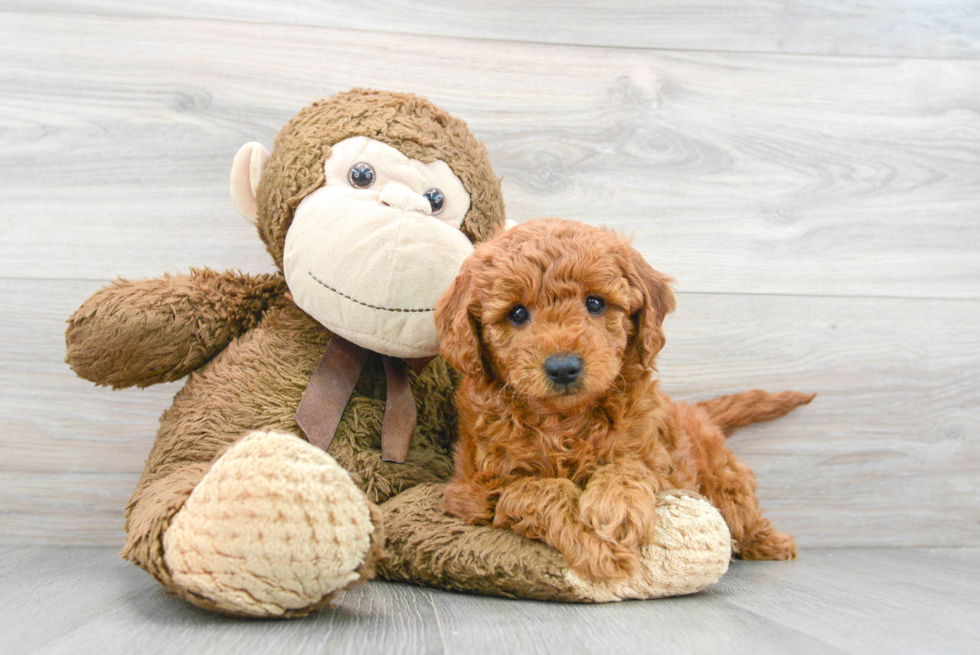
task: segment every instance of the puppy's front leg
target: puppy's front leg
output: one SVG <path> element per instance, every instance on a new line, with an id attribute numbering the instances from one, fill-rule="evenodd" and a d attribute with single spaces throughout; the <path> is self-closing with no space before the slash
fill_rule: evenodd
<path id="1" fill-rule="evenodd" d="M 567 478 L 521 478 L 510 483 L 501 490 L 496 506 L 494 525 L 511 529 L 527 537 L 543 541 L 563 554 L 569 566 L 580 574 L 593 579 L 615 580 L 631 576 L 640 564 L 638 556 L 619 544 L 601 539 L 579 520 L 579 499 L 582 494 L 581 488 Z"/>
<path id="2" fill-rule="evenodd" d="M 638 554 L 641 547 L 651 541 L 655 527 L 656 515 L 656 493 L 670 485 L 659 478 L 640 462 L 621 461 L 598 468 L 588 482 L 579 500 L 579 508 L 582 522 L 594 530 L 597 535 L 604 540 L 618 544 Z"/>

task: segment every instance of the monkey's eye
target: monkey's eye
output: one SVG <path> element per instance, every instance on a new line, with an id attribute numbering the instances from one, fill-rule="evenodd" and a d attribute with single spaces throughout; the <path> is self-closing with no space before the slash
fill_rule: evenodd
<path id="1" fill-rule="evenodd" d="M 430 203 L 432 216 L 433 215 L 439 214 L 442 210 L 444 206 L 444 200 L 445 200 L 443 192 L 437 188 L 430 188 L 422 194 Z"/>
<path id="2" fill-rule="evenodd" d="M 368 163 L 358 163 L 351 167 L 348 174 L 348 180 L 351 186 L 361 189 L 369 188 L 375 182 L 375 171 Z"/>
<path id="3" fill-rule="evenodd" d="M 590 314 L 597 315 L 601 314 L 604 310 L 606 305 L 605 301 L 601 298 L 594 296 L 588 296 L 585 301 L 585 305 L 587 310 Z"/>
<path id="4" fill-rule="evenodd" d="M 522 325 L 526 323 L 530 320 L 530 314 L 525 306 L 519 304 L 510 309 L 508 315 L 508 319 L 515 325 Z"/>

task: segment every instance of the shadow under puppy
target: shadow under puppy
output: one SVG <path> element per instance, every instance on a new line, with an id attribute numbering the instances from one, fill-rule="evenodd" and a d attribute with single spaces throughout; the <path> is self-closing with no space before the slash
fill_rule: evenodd
<path id="1" fill-rule="evenodd" d="M 778 417 L 814 398 L 801 393 L 752 391 L 693 405 L 675 403 L 657 390 L 654 359 L 665 343 L 661 323 L 676 304 L 669 278 L 654 270 L 622 235 L 571 221 L 546 219 L 521 224 L 478 248 L 464 263 L 460 274 L 438 302 L 435 315 L 443 357 L 465 376 L 457 395 L 460 434 L 455 453 L 455 475 L 445 491 L 447 511 L 471 523 L 506 527 L 558 549 L 573 570 L 592 579 L 616 580 L 636 573 L 642 546 L 649 542 L 655 529 L 656 493 L 674 487 L 703 494 L 719 509 L 733 536 L 734 553 L 745 559 L 795 559 L 794 538 L 776 531 L 758 506 L 754 473 L 724 446 L 725 430 Z"/>

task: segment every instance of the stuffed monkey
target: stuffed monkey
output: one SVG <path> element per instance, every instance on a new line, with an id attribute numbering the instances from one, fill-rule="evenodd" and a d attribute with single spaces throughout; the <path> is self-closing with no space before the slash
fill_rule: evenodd
<path id="1" fill-rule="evenodd" d="M 503 230 L 505 221 L 500 187 L 483 146 L 462 123 L 418 96 L 356 89 L 303 108 L 278 134 L 271 154 L 256 142 L 242 147 L 232 164 L 231 189 L 235 207 L 256 227 L 279 271 L 269 276 L 193 269 L 189 274 L 134 282 L 119 280 L 90 297 L 68 322 L 66 359 L 79 376 L 116 389 L 188 378 L 164 415 L 144 471 L 126 510 L 124 557 L 149 572 L 167 589 L 201 607 L 229 614 L 260 617 L 297 617 L 330 603 L 340 591 L 373 575 L 497 595 L 587 602 L 691 593 L 713 582 L 728 568 L 729 536 L 719 514 L 702 499 L 680 493 L 664 494 L 659 509 L 660 538 L 648 549 L 640 576 L 614 586 L 578 578 L 553 549 L 505 530 L 466 525 L 442 512 L 442 484 L 451 473 L 456 374 L 439 357 L 432 308 L 474 246 Z"/>

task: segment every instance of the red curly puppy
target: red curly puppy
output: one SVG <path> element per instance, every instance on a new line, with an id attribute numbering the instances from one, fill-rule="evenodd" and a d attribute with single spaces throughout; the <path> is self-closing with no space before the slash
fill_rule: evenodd
<path id="1" fill-rule="evenodd" d="M 521 224 L 475 250 L 436 307 L 435 320 L 442 340 L 441 355 L 465 376 L 457 396 L 461 431 L 455 454 L 455 475 L 446 490 L 446 510 L 470 522 L 506 527 L 558 549 L 575 571 L 594 579 L 616 579 L 633 575 L 638 565 L 640 548 L 652 538 L 657 492 L 677 487 L 702 493 L 720 510 L 735 540 L 735 551 L 746 559 L 793 559 L 797 551 L 792 537 L 777 532 L 762 514 L 755 495 L 756 477 L 724 445 L 724 429 L 780 416 L 813 397 L 791 392 L 768 394 L 758 391 L 721 398 L 698 406 L 675 403 L 658 391 L 654 371 L 656 355 L 665 344 L 661 324 L 676 303 L 667 277 L 652 269 L 622 236 L 575 222 L 549 219 Z"/>

